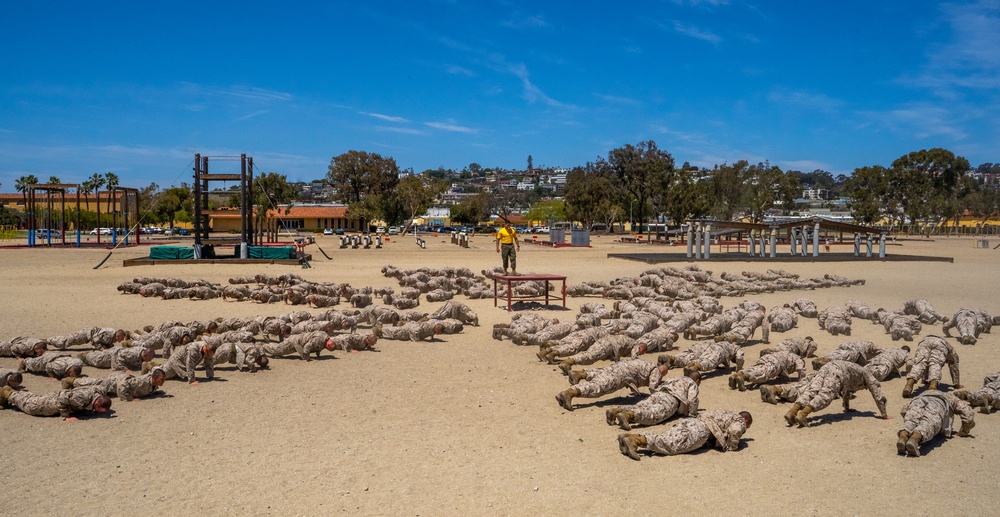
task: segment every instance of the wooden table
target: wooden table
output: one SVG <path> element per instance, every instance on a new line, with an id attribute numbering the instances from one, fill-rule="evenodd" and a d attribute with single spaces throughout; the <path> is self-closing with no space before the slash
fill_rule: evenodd
<path id="1" fill-rule="evenodd" d="M 498 284 L 503 281 L 506 285 L 506 294 L 507 310 L 511 312 L 513 301 L 534 301 L 539 302 L 544 301 L 547 306 L 550 300 L 549 287 L 551 281 L 562 281 L 561 295 L 562 303 L 562 309 L 566 311 L 566 295 L 567 291 L 566 284 L 566 276 L 550 274 L 525 274 L 521 275 L 502 275 L 494 277 L 494 307 L 498 306 Z M 545 284 L 545 294 L 544 298 L 538 297 L 513 297 L 513 284 L 526 281 L 543 281 Z M 553 299 L 557 295 L 552 295 Z"/>

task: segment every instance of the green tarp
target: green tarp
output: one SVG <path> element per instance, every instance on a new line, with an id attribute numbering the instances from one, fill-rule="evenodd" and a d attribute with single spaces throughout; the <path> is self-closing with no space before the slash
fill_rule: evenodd
<path id="1" fill-rule="evenodd" d="M 296 259 L 295 246 L 248 246 L 248 258 L 253 259 Z M 236 256 L 239 257 L 240 249 L 236 246 L 235 251 Z"/>
<path id="2" fill-rule="evenodd" d="M 194 259 L 194 251 L 192 247 L 170 246 L 152 246 L 150 249 L 150 259 L 161 260 Z"/>

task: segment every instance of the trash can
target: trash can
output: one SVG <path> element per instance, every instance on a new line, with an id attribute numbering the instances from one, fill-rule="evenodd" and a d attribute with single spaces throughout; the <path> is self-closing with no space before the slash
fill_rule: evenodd
<path id="1" fill-rule="evenodd" d="M 565 229 L 561 228 L 551 228 L 549 235 L 549 240 L 551 244 L 561 244 L 565 242 Z"/>
<path id="2" fill-rule="evenodd" d="M 571 242 L 572 246 L 590 246 L 590 229 L 571 229 Z"/>

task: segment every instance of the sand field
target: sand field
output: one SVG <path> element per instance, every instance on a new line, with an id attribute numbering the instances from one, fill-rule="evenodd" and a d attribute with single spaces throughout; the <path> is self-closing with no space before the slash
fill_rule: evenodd
<path id="1" fill-rule="evenodd" d="M 478 312 L 481 325 L 433 342 L 379 341 L 379 353 L 325 353 L 323 360 L 274 359 L 269 370 L 253 374 L 218 368 L 218 380 L 194 385 L 168 380 L 163 396 L 131 403 L 115 400 L 111 413 L 70 423 L 1 409 L 3 489 L 0 504 L 8 515 L 559 515 L 665 514 L 680 511 L 728 515 L 986 515 L 995 512 L 995 483 L 990 465 L 1000 460 L 1000 415 L 977 415 L 972 438 L 937 439 L 919 459 L 898 456 L 894 448 L 904 381 L 895 376 L 883 383 L 892 420 L 881 420 L 868 392 L 859 392 L 852 414 L 842 414 L 839 402 L 813 414 L 814 425 L 808 429 L 788 428 L 782 417 L 788 406 L 763 404 L 757 391 L 730 391 L 722 370 L 702 381 L 700 407 L 751 411 L 755 419 L 741 450 L 725 454 L 713 449 L 678 457 L 645 456 L 638 463 L 620 454 L 615 438 L 621 431 L 604 423 L 604 408 L 631 400 L 625 391 L 598 400 L 578 399 L 573 413 L 560 409 L 553 396 L 570 385 L 556 367 L 538 362 L 534 348 L 490 339 L 491 326 L 511 318 L 492 301 L 458 298 Z M 380 267 L 465 266 L 477 272 L 500 263 L 490 237 L 476 236 L 467 250 L 437 236 L 422 250 L 409 238 L 394 238 L 382 249 L 337 249 L 334 237 L 317 238 L 332 260 L 327 260 L 313 247 L 312 269 L 272 265 L 163 265 L 123 268 L 121 260 L 148 255 L 147 246 L 120 250 L 96 271 L 106 249 L 0 249 L 0 338 L 61 335 L 90 325 L 134 329 L 166 321 L 291 312 L 303 306 L 241 302 L 148 299 L 118 294 L 116 285 L 137 276 L 169 276 L 225 283 L 229 277 L 294 272 L 309 280 L 398 288 L 395 280 L 381 275 Z M 955 257 L 955 262 L 698 262 L 716 275 L 776 267 L 811 278 L 830 273 L 867 280 L 864 286 L 746 296 L 769 307 L 808 296 L 821 308 L 856 297 L 873 307 L 898 308 L 907 298 L 924 297 L 948 317 L 962 306 L 977 306 L 1000 315 L 1000 251 L 973 248 L 972 239 L 901 240 L 887 252 Z M 591 248 L 575 249 L 522 246 L 520 271 L 566 274 L 570 283 L 637 275 L 652 265 L 610 258 L 606 254 L 649 249 L 594 235 Z M 1000 334 L 984 334 L 976 346 L 958 346 L 963 385 L 978 389 L 985 374 L 1000 370 Z M 799 327 L 771 338 L 813 335 L 822 355 L 848 339 L 870 339 L 882 347 L 897 347 L 878 325 L 855 319 L 851 338 L 835 337 L 819 329 L 815 319 L 800 318 Z M 37 393 L 57 390 L 58 382 L 28 374 L 23 385 Z M 571 317 L 586 298 L 569 298 L 569 312 L 543 311 L 556 317 Z M 749 366 L 765 345 L 754 342 L 746 351 Z M 428 312 L 442 304 L 423 301 L 419 309 Z M 16 367 L 16 360 L 0 357 L 0 367 Z M 722 298 L 726 308 L 742 299 Z M 926 325 L 921 336 L 941 331 Z"/>

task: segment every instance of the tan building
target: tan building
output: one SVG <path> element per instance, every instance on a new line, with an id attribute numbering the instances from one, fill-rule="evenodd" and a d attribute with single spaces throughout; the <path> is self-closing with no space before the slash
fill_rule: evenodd
<path id="1" fill-rule="evenodd" d="M 268 218 L 277 220 L 279 228 L 311 230 L 321 230 L 327 228 L 335 230 L 340 229 L 349 232 L 359 232 L 365 230 L 365 221 L 360 218 L 351 218 L 347 216 L 347 205 L 294 205 L 286 212 L 285 207 L 268 211 Z M 215 211 L 209 214 L 209 224 L 213 232 L 238 232 L 240 228 L 240 212 L 238 208 Z"/>

